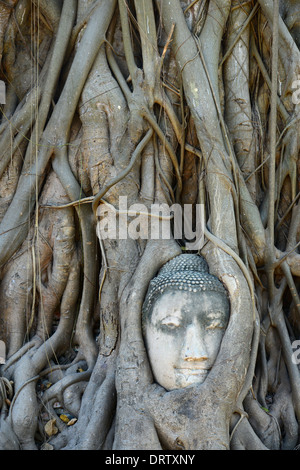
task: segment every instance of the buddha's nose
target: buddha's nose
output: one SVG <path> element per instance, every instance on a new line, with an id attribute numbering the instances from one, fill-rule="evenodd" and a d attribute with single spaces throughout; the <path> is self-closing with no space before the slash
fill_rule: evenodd
<path id="1" fill-rule="evenodd" d="M 206 347 L 204 342 L 203 335 L 199 326 L 193 323 L 194 324 L 189 325 L 186 331 L 185 341 L 183 349 L 184 359 L 186 361 L 204 361 L 208 359 L 208 355 Z"/>

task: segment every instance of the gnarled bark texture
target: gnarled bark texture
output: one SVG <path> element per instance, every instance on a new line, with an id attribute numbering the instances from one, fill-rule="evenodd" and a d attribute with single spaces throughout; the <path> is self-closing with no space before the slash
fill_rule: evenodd
<path id="1" fill-rule="evenodd" d="M 54 0 L 9 0 L 0 4 L 0 79 L 7 83 L 6 104 L 1 106 L 0 145 L 0 338 L 6 346 L 5 364 L 0 366 L 0 449 L 238 449 L 293 449 L 299 445 L 300 379 L 296 347 L 300 332 L 299 267 L 300 208 L 299 199 L 300 14 L 298 1 L 259 0 Z M 230 292 L 231 316 L 215 363 L 204 384 L 168 392 L 154 382 L 141 331 L 141 309 L 149 282 L 163 264 L 186 249 L 186 240 L 126 236 L 107 238 L 99 227 L 100 218 L 110 207 L 119 225 L 133 230 L 134 216 L 120 208 L 120 197 L 126 196 L 128 206 L 150 210 L 152 204 L 202 204 L 205 209 L 205 241 L 201 253 Z"/>

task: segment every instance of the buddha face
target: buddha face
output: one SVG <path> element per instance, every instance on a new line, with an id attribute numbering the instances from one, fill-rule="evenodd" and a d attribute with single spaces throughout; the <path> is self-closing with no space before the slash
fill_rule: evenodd
<path id="1" fill-rule="evenodd" d="M 207 291 L 197 292 L 169 291 L 160 296 L 153 306 L 152 313 L 145 321 L 144 328 L 145 340 L 149 358 L 155 381 L 168 390 L 172 390 L 187 387 L 193 384 L 204 382 L 217 356 L 223 335 L 228 322 L 229 312 L 229 302 L 225 295 L 218 292 Z"/>

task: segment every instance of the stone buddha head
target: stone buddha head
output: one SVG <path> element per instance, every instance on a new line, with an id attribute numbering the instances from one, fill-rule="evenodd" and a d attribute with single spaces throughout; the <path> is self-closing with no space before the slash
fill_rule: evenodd
<path id="1" fill-rule="evenodd" d="M 230 307 L 227 291 L 221 282 L 214 276 L 210 274 L 207 263 L 201 256 L 193 254 L 183 254 L 174 258 L 163 266 L 156 277 L 151 280 L 144 302 L 142 312 L 142 324 L 145 343 L 155 381 L 167 390 L 183 388 L 196 383 L 203 383 L 214 363 L 229 319 Z"/>

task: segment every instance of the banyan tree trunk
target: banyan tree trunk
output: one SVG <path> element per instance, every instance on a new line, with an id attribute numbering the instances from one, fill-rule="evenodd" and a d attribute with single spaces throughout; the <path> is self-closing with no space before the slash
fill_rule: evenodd
<path id="1" fill-rule="evenodd" d="M 0 144 L 0 333 L 2 356 L 0 360 L 0 449 L 125 449 L 187 450 L 220 449 L 294 449 L 299 444 L 300 380 L 298 364 L 300 255 L 298 250 L 300 231 L 299 189 L 300 15 L 298 1 L 258 0 L 247 1 L 227 0 L 52 0 L 10 0 L 0 3 L 0 78 L 6 85 L 6 103 L 1 105 Z M 199 252 L 229 291 L 231 316 L 215 363 L 205 383 L 169 392 L 154 381 L 142 335 L 141 310 L 149 283 L 163 264 L 188 249 L 187 239 L 173 236 L 152 238 L 137 229 L 147 219 L 149 229 L 153 204 L 163 207 L 188 204 L 205 209 L 204 243 Z M 107 236 L 103 219 L 115 230 L 114 236 Z M 162 227 L 170 227 L 170 217 L 160 217 Z"/>

